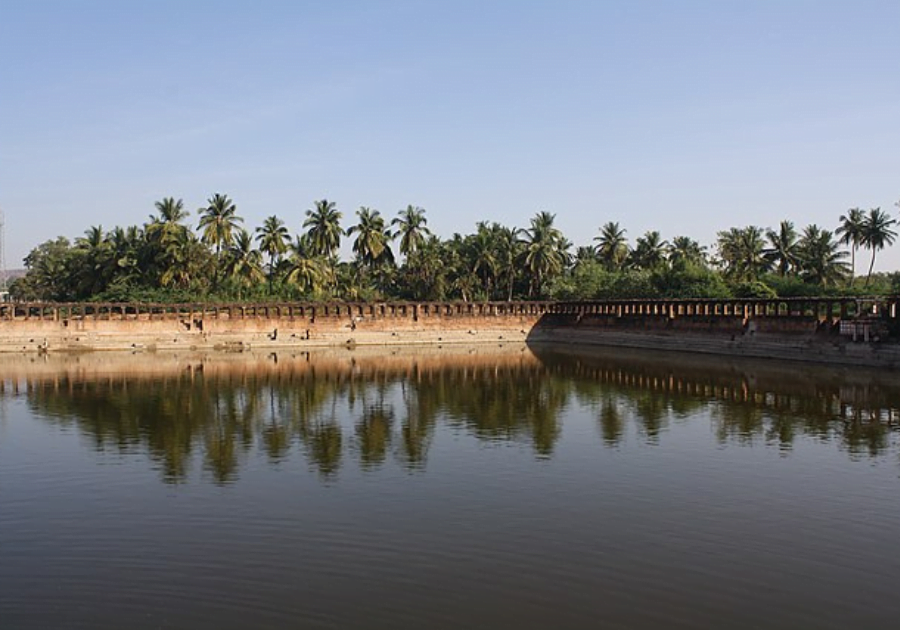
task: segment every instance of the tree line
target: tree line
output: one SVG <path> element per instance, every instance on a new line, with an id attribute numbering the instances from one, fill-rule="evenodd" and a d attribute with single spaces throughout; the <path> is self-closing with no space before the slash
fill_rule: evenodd
<path id="1" fill-rule="evenodd" d="M 649 231 L 630 242 L 625 228 L 613 220 L 602 225 L 590 245 L 577 247 L 555 226 L 555 215 L 544 210 L 534 215 L 525 229 L 487 221 L 477 222 L 474 232 L 443 239 L 430 231 L 425 209 L 410 204 L 390 219 L 368 206 L 357 209 L 353 224 L 343 227 L 344 216 L 334 203 L 322 198 L 307 210 L 299 232 L 292 233 L 283 219 L 273 214 L 252 230 L 246 228 L 233 200 L 217 192 L 197 211 L 199 218 L 195 229 L 182 200 L 169 197 L 155 203 L 155 211 L 144 224 L 113 228 L 91 227 L 72 242 L 62 236 L 36 246 L 25 258 L 26 275 L 10 285 L 13 299 L 67 301 L 384 300 L 455 300 L 584 299 L 651 297 L 738 297 L 840 293 L 895 293 L 900 291 L 900 273 L 873 274 L 877 253 L 896 242 L 898 221 L 881 208 L 847 210 L 833 231 L 813 224 L 800 229 L 787 219 L 774 229 L 752 225 L 720 231 L 712 248 L 682 234 L 666 241 L 658 231 Z M 856 277 L 857 253 L 870 255 L 864 279 Z M 342 239 L 350 239 L 353 255 L 349 261 L 339 259 Z"/>

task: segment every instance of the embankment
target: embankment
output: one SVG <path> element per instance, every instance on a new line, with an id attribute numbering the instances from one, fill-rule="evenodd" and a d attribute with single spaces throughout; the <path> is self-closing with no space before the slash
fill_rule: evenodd
<path id="1" fill-rule="evenodd" d="M 0 304 L 0 352 L 48 353 L 102 350 L 165 351 L 178 349 L 235 351 L 332 347 L 523 343 L 569 346 L 591 345 L 889 368 L 900 369 L 898 298 L 837 298 L 646 300 L 564 303 L 533 302 L 437 303 L 166 305 L 130 304 Z"/>
<path id="2" fill-rule="evenodd" d="M 840 334 L 840 326 L 812 315 L 797 315 L 786 317 L 747 317 L 743 315 L 693 315 L 674 318 L 664 315 L 627 315 L 575 314 L 555 313 L 544 316 L 528 335 L 528 344 L 549 344 L 557 347 L 574 346 L 601 346 L 782 360 L 900 369 L 900 343 L 889 338 L 853 338 Z"/>
<path id="3" fill-rule="evenodd" d="M 251 350 L 339 346 L 503 343 L 513 341 L 523 342 L 540 317 L 550 311 L 550 303 L 504 303 L 461 303 L 234 305 L 160 305 L 102 304 L 60 305 L 26 304 L 3 307 L 0 319 L 0 352 L 50 353 L 107 350 Z"/>

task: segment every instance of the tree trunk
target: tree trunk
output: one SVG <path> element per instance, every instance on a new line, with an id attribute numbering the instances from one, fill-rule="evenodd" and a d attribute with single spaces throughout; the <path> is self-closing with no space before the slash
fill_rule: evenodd
<path id="1" fill-rule="evenodd" d="M 866 281 L 864 287 L 868 287 L 873 269 L 875 260 L 876 253 L 876 249 L 874 247 L 872 250 L 872 256 L 867 276 Z"/>

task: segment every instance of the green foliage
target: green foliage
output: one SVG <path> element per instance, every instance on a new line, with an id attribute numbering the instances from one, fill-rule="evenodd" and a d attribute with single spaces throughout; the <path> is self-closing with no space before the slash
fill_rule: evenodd
<path id="1" fill-rule="evenodd" d="M 587 261 L 578 265 L 571 274 L 557 278 L 549 287 L 549 294 L 553 299 L 564 300 L 584 300 L 597 299 L 610 294 L 613 285 L 618 274 L 607 270 L 604 264 L 598 261 Z"/>
<path id="2" fill-rule="evenodd" d="M 25 277 L 16 282 L 11 288 L 12 298 L 24 300 L 45 300 L 64 301 L 74 299 L 74 288 L 71 275 L 73 252 L 69 241 L 62 236 L 56 239 L 47 241 L 37 246 L 25 257 L 24 262 L 28 271 Z"/>
<path id="3" fill-rule="evenodd" d="M 256 229 L 243 230 L 234 202 L 224 194 L 210 196 L 196 231 L 185 223 L 189 217 L 182 201 L 170 196 L 159 201 L 145 225 L 105 229 L 93 225 L 73 242 L 61 237 L 36 246 L 25 259 L 27 274 L 11 286 L 13 299 L 59 301 L 97 300 L 123 302 L 329 300 L 363 301 L 410 300 L 616 299 L 666 297 L 762 297 L 857 293 L 884 294 L 900 292 L 898 274 L 871 273 L 876 253 L 894 242 L 896 221 L 880 209 L 848 211 L 835 232 L 811 224 L 798 233 L 791 221 L 782 221 L 778 230 L 750 226 L 719 231 L 714 256 L 689 236 L 676 236 L 668 243 L 658 231 L 649 230 L 629 248 L 625 229 L 615 222 L 605 222 L 591 244 L 575 248 L 555 225 L 556 215 L 539 211 L 525 230 L 484 220 L 470 234 L 455 234 L 445 241 L 429 232 L 424 209 L 409 204 L 389 223 L 378 211 L 363 207 L 356 213 L 357 223 L 346 230 L 340 224 L 343 214 L 332 201 L 320 200 L 306 213 L 301 234 L 291 234 L 284 221 L 272 214 Z M 853 264 L 857 248 L 871 251 L 867 279 L 853 284 Z M 341 261 L 337 254 L 343 235 L 352 237 L 353 261 Z"/>
<path id="4" fill-rule="evenodd" d="M 740 298 L 774 298 L 778 296 L 772 288 L 763 282 L 758 280 L 752 280 L 739 283 L 733 290 L 734 296 Z"/>
<path id="5" fill-rule="evenodd" d="M 697 298 L 704 297 L 721 298 L 730 297 L 732 293 L 721 275 L 700 264 L 694 263 L 689 263 L 675 267 L 665 268 L 655 271 L 651 277 L 651 281 L 661 297 L 670 297 Z"/>
<path id="6" fill-rule="evenodd" d="M 718 233 L 717 248 L 727 278 L 738 285 L 756 280 L 769 269 L 771 262 L 766 251 L 762 228 L 755 226 L 747 226 L 743 228 L 733 228 Z"/>
<path id="7" fill-rule="evenodd" d="M 602 298 L 649 298 L 660 297 L 660 293 L 653 281 L 653 273 L 648 271 L 640 270 L 628 270 L 617 274 L 607 294 L 598 296 Z"/>
<path id="8" fill-rule="evenodd" d="M 760 280 L 765 284 L 779 297 L 809 297 L 823 294 L 824 289 L 818 285 L 808 282 L 797 276 L 782 276 L 775 274 L 767 274 Z"/>

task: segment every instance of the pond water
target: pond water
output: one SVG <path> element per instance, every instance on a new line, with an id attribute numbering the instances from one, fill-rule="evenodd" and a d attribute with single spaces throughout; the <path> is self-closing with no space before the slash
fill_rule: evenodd
<path id="1" fill-rule="evenodd" d="M 897 628 L 900 607 L 900 379 L 893 373 L 610 350 L 576 351 L 514 345 L 492 348 L 342 350 L 317 353 L 7 357 L 0 362 L 0 626 L 5 630 L 44 628 Z"/>

